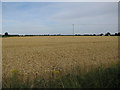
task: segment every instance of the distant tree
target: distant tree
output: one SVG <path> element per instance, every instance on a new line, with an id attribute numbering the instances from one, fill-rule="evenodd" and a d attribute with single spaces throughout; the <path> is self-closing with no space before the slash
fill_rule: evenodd
<path id="1" fill-rule="evenodd" d="M 101 33 L 100 36 L 103 36 L 105 34 Z"/>
<path id="2" fill-rule="evenodd" d="M 119 31 L 118 36 L 120 36 L 120 32 Z"/>
<path id="3" fill-rule="evenodd" d="M 8 36 L 8 32 L 5 32 L 5 36 Z"/>
<path id="4" fill-rule="evenodd" d="M 93 34 L 93 36 L 96 36 L 96 34 Z"/>
<path id="5" fill-rule="evenodd" d="M 118 36 L 118 33 L 115 33 L 115 36 Z"/>
<path id="6" fill-rule="evenodd" d="M 108 31 L 105 35 L 106 36 L 110 36 L 111 35 Z"/>

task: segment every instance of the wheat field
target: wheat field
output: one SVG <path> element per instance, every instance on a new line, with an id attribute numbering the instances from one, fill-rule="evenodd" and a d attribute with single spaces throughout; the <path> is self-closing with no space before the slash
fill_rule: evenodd
<path id="1" fill-rule="evenodd" d="M 67 73 L 71 71 L 71 69 L 76 67 L 79 66 L 82 72 L 91 70 L 101 64 L 105 67 L 118 62 L 118 37 L 116 36 L 69 36 L 36 36 L 32 37 L 14 37 L 2 38 L 2 75 L 4 80 L 4 76 L 9 76 L 11 72 L 11 70 L 17 70 L 21 73 L 24 78 L 28 75 L 32 76 L 31 77 L 31 78 L 37 75 L 38 76 L 49 76 L 49 72 L 51 72 L 53 70 L 58 70 L 62 72 Z"/>

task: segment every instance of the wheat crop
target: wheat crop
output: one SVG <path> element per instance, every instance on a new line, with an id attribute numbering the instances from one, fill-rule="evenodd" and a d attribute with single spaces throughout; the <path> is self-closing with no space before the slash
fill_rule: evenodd
<path id="1" fill-rule="evenodd" d="M 33 37 L 14 37 L 2 38 L 2 70 L 3 80 L 5 75 L 6 77 L 10 75 L 12 70 L 18 70 L 22 75 L 24 79 L 25 79 L 27 75 L 30 75 L 32 80 L 35 76 L 41 76 L 48 77 L 50 72 L 53 71 L 63 72 L 66 73 L 71 72 L 71 69 L 73 69 L 79 66 L 82 72 L 91 70 L 101 64 L 105 67 L 109 66 L 111 64 L 117 63 L 118 61 L 118 37 L 116 36 L 74 36 L 76 37 L 68 36 L 37 36 Z"/>

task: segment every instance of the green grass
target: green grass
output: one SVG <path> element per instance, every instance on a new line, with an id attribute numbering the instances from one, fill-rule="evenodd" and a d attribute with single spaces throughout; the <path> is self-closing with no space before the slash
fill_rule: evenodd
<path id="1" fill-rule="evenodd" d="M 101 66 L 99 66 L 99 67 L 95 69 L 90 71 L 91 72 L 87 72 L 83 74 L 82 75 L 79 69 L 76 76 L 74 73 L 74 70 L 73 73 L 70 73 L 61 77 L 59 77 L 59 73 L 56 77 L 56 79 L 51 78 L 48 80 L 43 79 L 45 78 L 36 78 L 32 81 L 30 81 L 30 77 L 29 75 L 27 79 L 24 83 L 18 76 L 18 74 L 19 72 L 14 71 L 11 76 L 11 77 L 5 79 L 3 83 L 3 88 L 119 88 L 120 86 L 120 68 L 118 68 L 118 65 L 112 65 L 112 66 L 105 68 L 104 68 Z"/>

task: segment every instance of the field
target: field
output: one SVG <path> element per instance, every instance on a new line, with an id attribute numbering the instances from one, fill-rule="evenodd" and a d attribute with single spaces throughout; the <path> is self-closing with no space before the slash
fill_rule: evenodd
<path id="1" fill-rule="evenodd" d="M 78 74 L 76 68 L 80 67 L 81 73 L 88 72 L 96 68 L 101 65 L 105 68 L 118 63 L 118 37 L 116 36 L 67 36 L 36 36 L 34 37 L 14 37 L 2 38 L 2 75 L 3 81 L 8 77 L 10 76 L 12 72 L 14 72 L 18 71 L 24 80 L 26 80 L 27 76 L 31 76 L 30 77 L 31 80 L 35 78 L 36 77 L 43 77 L 47 79 L 54 74 L 51 72 L 59 72 L 61 76 L 63 75 L 74 71 L 74 74 Z"/>

